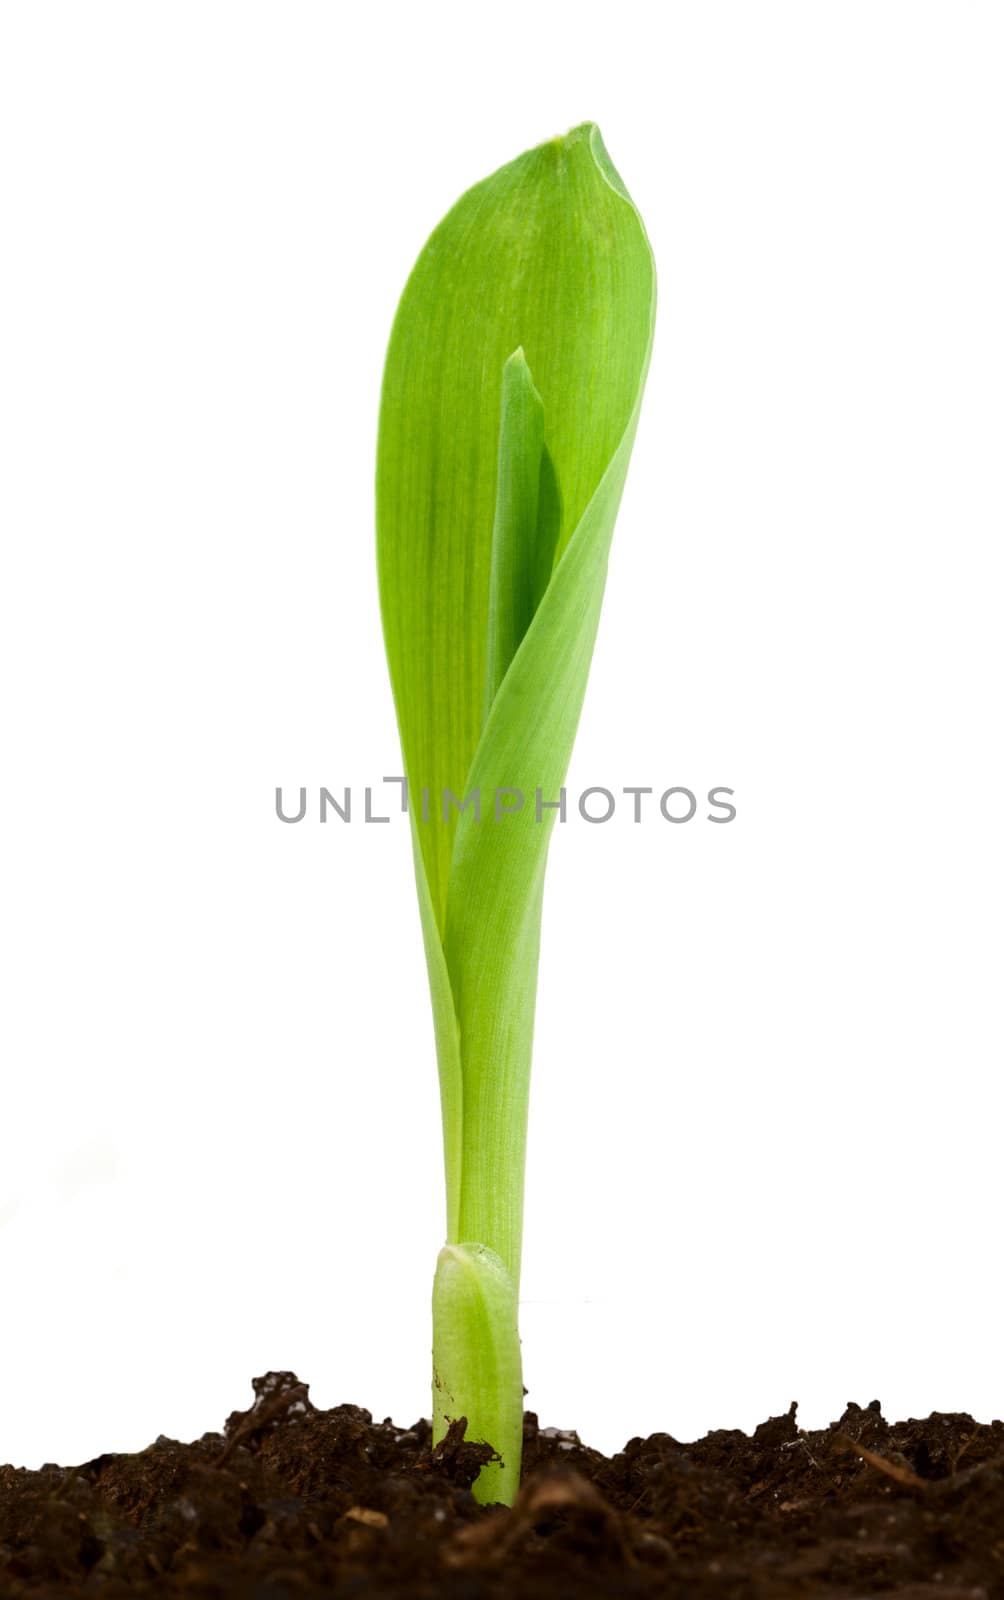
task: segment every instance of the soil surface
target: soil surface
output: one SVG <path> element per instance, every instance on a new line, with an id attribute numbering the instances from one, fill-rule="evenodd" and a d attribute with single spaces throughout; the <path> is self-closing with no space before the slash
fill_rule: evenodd
<path id="1" fill-rule="evenodd" d="M 513 1509 L 478 1507 L 469 1491 L 486 1448 L 464 1443 L 460 1426 L 435 1450 L 425 1420 L 404 1430 L 351 1404 L 318 1411 L 295 1374 L 272 1373 L 254 1381 L 255 1404 L 230 1416 L 223 1430 L 186 1445 L 162 1437 L 139 1454 L 106 1454 L 75 1468 L 0 1469 L 0 1596 L 185 1595 L 276 1600 L 305 1596 L 360 1600 L 375 1596 L 469 1600 L 668 1596 L 674 1600 L 892 1596 L 906 1600 L 996 1600 L 1004 1595 L 1004 1424 L 979 1425 L 966 1415 L 935 1414 L 923 1421 L 887 1424 L 878 1405 L 849 1405 L 840 1420 L 819 1433 L 799 1430 L 795 1407 L 746 1434 L 721 1430 L 687 1446 L 662 1433 L 631 1441 L 611 1459 L 583 1446 L 574 1433 L 540 1428 L 532 1412 L 526 1415 L 523 1488 Z"/>

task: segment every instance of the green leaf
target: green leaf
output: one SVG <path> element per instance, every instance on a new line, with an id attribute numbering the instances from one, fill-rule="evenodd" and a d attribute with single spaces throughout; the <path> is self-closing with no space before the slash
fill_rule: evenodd
<path id="1" fill-rule="evenodd" d="M 438 799 L 445 786 L 459 794 L 473 761 L 483 722 L 489 585 L 496 492 L 503 367 L 521 346 L 546 413 L 546 440 L 564 502 L 556 551 L 565 549 L 632 418 L 648 358 L 654 302 L 654 271 L 644 228 L 606 156 L 597 128 L 589 124 L 526 153 L 466 193 L 433 233 L 411 273 L 392 328 L 382 393 L 377 466 L 378 561 L 384 630 L 404 754 L 414 798 L 429 788 L 431 820 L 420 835 L 431 897 L 440 928 L 444 927 L 454 820 L 442 825 Z"/>
<path id="2" fill-rule="evenodd" d="M 407 284 L 392 331 L 382 393 L 377 473 L 378 566 L 386 647 L 412 801 L 416 868 L 439 1056 L 447 1182 L 448 1244 L 457 1250 L 437 1277 L 434 1336 L 437 1350 L 436 1436 L 446 1432 L 443 1393 L 473 1397 L 472 1436 L 485 1437 L 486 1418 L 509 1439 L 504 1467 L 478 1480 L 477 1493 L 510 1498 L 518 1480 L 518 1364 L 491 1320 L 518 1297 L 526 1124 L 544 873 L 554 810 L 569 761 L 598 623 L 610 543 L 637 422 L 654 329 L 656 274 L 644 227 L 592 124 L 520 157 L 465 194 L 428 240 Z M 481 812 L 443 804 L 446 790 L 459 799 L 478 791 Z M 490 1371 L 510 1392 L 489 1406 Z M 471 1291 L 486 1260 L 491 1262 L 490 1289 Z"/>
<path id="3" fill-rule="evenodd" d="M 521 348 L 504 364 L 497 483 L 492 543 L 487 628 L 485 718 L 551 577 L 560 517 L 560 503 L 555 472 L 544 442 L 544 410 Z"/>

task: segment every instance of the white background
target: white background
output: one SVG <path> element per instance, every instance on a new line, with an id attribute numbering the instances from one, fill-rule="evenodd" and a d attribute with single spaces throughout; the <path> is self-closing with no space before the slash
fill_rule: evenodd
<path id="1" fill-rule="evenodd" d="M 407 1423 L 428 1409 L 428 1296 L 444 1219 L 435 1065 L 406 826 L 318 825 L 316 788 L 362 787 L 400 769 L 374 586 L 372 476 L 379 379 L 392 310 L 423 238 L 463 189 L 531 144 L 594 117 L 649 226 L 662 297 L 649 387 L 615 545 L 600 639 L 569 785 L 733 786 L 740 814 L 731 826 L 569 822 L 550 853 L 531 1124 L 522 1323 L 529 1406 L 609 1450 L 637 1432 L 747 1426 L 799 1399 L 808 1427 L 878 1395 L 890 1416 L 957 1408 L 1000 1416 L 1000 797 L 1004 12 L 981 3 L 256 5 L 200 4 L 7 4 L 0 15 L 3 780 L 0 1458 L 30 1465 L 214 1429 L 268 1366 L 294 1367 L 323 1406 L 349 1399 Z M 274 815 L 274 785 L 312 790 L 310 820 L 287 828 Z"/>

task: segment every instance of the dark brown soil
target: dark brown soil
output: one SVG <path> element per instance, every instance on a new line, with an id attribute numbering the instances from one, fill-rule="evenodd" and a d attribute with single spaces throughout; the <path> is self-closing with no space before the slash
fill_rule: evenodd
<path id="1" fill-rule="evenodd" d="M 851 1403 L 839 1421 L 820 1433 L 799 1431 L 795 1408 L 746 1434 L 722 1430 L 686 1447 L 664 1433 L 633 1440 L 611 1460 L 526 1415 L 524 1485 L 514 1509 L 479 1508 L 468 1489 L 486 1452 L 453 1434 L 433 1451 L 426 1421 L 402 1430 L 350 1404 L 319 1412 L 293 1374 L 274 1373 L 255 1381 L 256 1404 L 230 1417 L 224 1430 L 187 1445 L 161 1438 L 139 1454 L 104 1455 L 77 1468 L 0 1469 L 0 1595 L 190 1595 L 271 1600 L 308 1596 L 361 1600 L 374 1596 L 487 1600 L 493 1597 L 669 1596 L 675 1600 L 893 1596 L 906 1600 L 996 1600 L 1004 1595 L 1004 1423 L 978 1424 L 965 1414 L 890 1425 L 875 1402 L 863 1409 Z"/>

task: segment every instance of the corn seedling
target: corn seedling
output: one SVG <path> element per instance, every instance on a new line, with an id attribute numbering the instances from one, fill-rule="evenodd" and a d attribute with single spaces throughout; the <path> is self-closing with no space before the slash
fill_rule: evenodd
<path id="1" fill-rule="evenodd" d="M 578 722 L 601 608 L 609 548 L 638 418 L 655 323 L 655 265 L 641 220 L 592 123 L 526 153 L 468 191 L 433 232 L 411 273 L 393 324 L 382 389 L 377 468 L 378 561 L 383 628 L 409 790 L 415 869 L 434 1017 L 445 1157 L 447 1229 L 433 1288 L 433 1438 L 442 1439 L 452 1419 L 467 1418 L 467 1438 L 490 1441 L 500 1457 L 483 1468 L 475 1487 L 479 1500 L 511 1502 L 519 1481 L 523 1390 L 517 1324 L 527 1112 L 544 873 L 549 837 Z"/>

